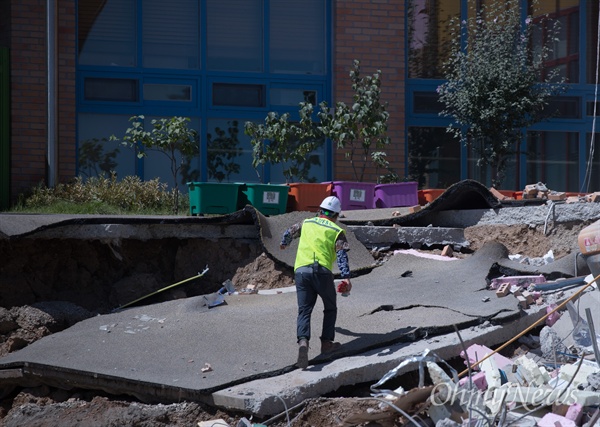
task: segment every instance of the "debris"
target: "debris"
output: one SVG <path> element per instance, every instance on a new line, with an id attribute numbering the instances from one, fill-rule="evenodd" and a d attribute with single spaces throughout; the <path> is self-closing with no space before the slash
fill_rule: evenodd
<path id="1" fill-rule="evenodd" d="M 474 344 L 467 348 L 467 354 L 463 351 L 459 354 L 462 358 L 466 359 L 466 364 L 472 365 L 477 363 L 482 360 L 486 356 L 494 352 L 488 347 L 476 344 Z M 496 365 L 499 369 L 503 369 L 507 366 L 512 364 L 511 360 L 495 352 L 492 357 L 495 359 Z"/>
<path id="2" fill-rule="evenodd" d="M 208 308 L 212 308 L 221 305 L 225 303 L 224 297 L 222 294 L 218 293 L 214 293 L 208 294 L 203 296 L 204 303 Z"/>
<path id="3" fill-rule="evenodd" d="M 450 245 L 446 245 L 443 249 L 441 253 L 442 256 L 452 257 L 453 255 L 453 250 L 451 246 Z"/>
<path id="4" fill-rule="evenodd" d="M 201 421 L 197 423 L 198 427 L 221 427 L 226 426 L 224 427 L 229 427 L 231 426 L 222 419 L 220 417 L 219 419 L 215 419 L 207 421 Z"/>
<path id="5" fill-rule="evenodd" d="M 507 283 L 511 286 L 518 286 L 527 289 L 530 284 L 546 283 L 546 279 L 543 275 L 539 275 L 523 276 L 504 276 L 497 278 L 491 280 L 490 287 L 492 289 L 498 289 L 501 284 Z"/>
<path id="6" fill-rule="evenodd" d="M 568 351 L 567 347 L 563 344 L 556 331 L 549 326 L 545 326 L 540 332 L 540 348 L 542 352 L 542 357 L 549 361 L 566 362 L 569 360 Z"/>
<path id="7" fill-rule="evenodd" d="M 556 304 L 550 304 L 546 309 L 548 316 L 546 319 L 546 325 L 550 327 L 554 325 L 560 318 L 562 314 L 558 311 L 554 311 L 553 313 L 553 310 L 555 310 L 557 306 Z"/>
<path id="8" fill-rule="evenodd" d="M 510 284 L 508 283 L 503 283 L 497 288 L 496 292 L 496 296 L 499 297 L 503 297 L 509 294 L 510 292 Z"/>
<path id="9" fill-rule="evenodd" d="M 213 370 L 211 365 L 209 363 L 205 363 L 204 367 L 202 368 L 201 369 L 202 372 L 209 372 Z"/>

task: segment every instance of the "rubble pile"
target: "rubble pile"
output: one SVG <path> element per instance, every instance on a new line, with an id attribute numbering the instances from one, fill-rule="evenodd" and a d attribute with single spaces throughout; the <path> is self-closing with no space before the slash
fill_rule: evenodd
<path id="1" fill-rule="evenodd" d="M 474 426 L 514 426 L 565 427 L 592 426 L 600 419 L 600 368 L 597 362 L 587 356 L 577 357 L 575 362 L 556 364 L 546 362 L 532 351 L 509 359 L 484 346 L 474 345 L 461 353 L 469 367 L 467 376 L 459 379 L 460 375 L 450 368 L 451 375 L 439 366 L 446 363 L 427 352 L 407 362 L 418 363 L 421 374 L 420 386 L 406 392 L 400 388 L 393 391 L 375 389 L 392 376 L 389 372 L 373 389 L 378 393 L 372 394 L 381 402 L 370 411 L 350 415 L 339 424 L 348 427 L 360 425 L 366 422 L 376 422 L 381 426 L 393 427 L 399 425 Z M 426 367 L 432 384 L 424 385 L 424 367 Z M 530 343 L 536 340 L 529 337 Z"/>
<path id="2" fill-rule="evenodd" d="M 600 192 L 581 194 L 579 193 L 575 194 L 548 189 L 544 183 L 538 181 L 538 183 L 526 185 L 520 196 L 523 199 L 539 199 L 569 203 L 590 202 L 596 203 L 600 201 Z M 502 193 L 494 188 L 490 188 L 490 192 L 501 201 L 506 200 L 515 200 L 517 197 L 512 197 Z"/>
<path id="3" fill-rule="evenodd" d="M 459 353 L 467 368 L 459 374 L 444 361 L 428 350 L 421 355 L 404 361 L 371 388 L 373 398 L 381 402 L 369 411 L 349 415 L 340 425 L 347 427 L 362 425 L 366 422 L 374 422 L 381 426 L 415 425 L 458 426 L 576 427 L 600 425 L 600 334 L 595 333 L 594 326 L 582 318 L 571 300 L 582 296 L 584 291 L 598 292 L 592 277 L 587 276 L 588 283 L 575 294 L 557 305 L 564 294 L 556 283 L 547 283 L 543 275 L 502 277 L 492 280 L 490 286 L 498 297 L 514 296 L 518 305 L 525 310 L 531 304 L 547 304 L 546 313 L 537 323 L 546 322 L 538 336 L 525 334 L 533 328 L 526 330 L 495 350 L 475 343 L 466 348 L 458 334 L 463 350 Z M 406 392 L 401 388 L 394 390 L 381 390 L 380 386 L 394 376 L 407 364 L 418 364 L 419 386 Z M 511 343 L 518 343 L 509 358 L 499 353 Z M 565 307 L 569 315 L 556 329 L 557 324 Z M 429 375 L 430 385 L 425 385 L 425 367 Z M 565 334 L 565 323 L 569 328 Z"/>

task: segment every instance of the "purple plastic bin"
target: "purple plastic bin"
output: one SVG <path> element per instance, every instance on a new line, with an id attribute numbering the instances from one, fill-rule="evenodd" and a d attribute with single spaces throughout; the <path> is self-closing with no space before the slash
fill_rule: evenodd
<path id="1" fill-rule="evenodd" d="M 402 182 L 400 183 L 379 184 L 375 186 L 374 193 L 374 208 L 383 208 L 409 206 L 414 206 L 418 204 L 418 189 L 417 182 Z"/>
<path id="2" fill-rule="evenodd" d="M 373 208 L 373 203 L 375 184 L 373 183 L 338 181 L 333 181 L 332 184 L 332 194 L 340 199 L 342 210 L 348 210 L 369 209 Z"/>

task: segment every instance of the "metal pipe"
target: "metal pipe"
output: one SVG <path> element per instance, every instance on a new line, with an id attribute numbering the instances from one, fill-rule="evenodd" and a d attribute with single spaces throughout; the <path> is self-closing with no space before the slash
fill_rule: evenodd
<path id="1" fill-rule="evenodd" d="M 56 112 L 57 108 L 56 93 L 56 8 L 55 0 L 47 0 L 46 5 L 46 23 L 47 72 L 47 183 L 48 187 L 54 187 L 57 182 L 58 170 L 57 151 L 58 153 L 57 140 L 57 116 Z"/>

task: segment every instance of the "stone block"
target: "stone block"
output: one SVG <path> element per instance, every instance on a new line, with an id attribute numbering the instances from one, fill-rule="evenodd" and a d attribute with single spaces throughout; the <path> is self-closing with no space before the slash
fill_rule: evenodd
<path id="1" fill-rule="evenodd" d="M 501 285 L 500 285 L 496 291 L 496 296 L 499 297 L 503 297 L 509 294 L 510 292 L 510 285 L 509 283 L 505 283 Z"/>
<path id="2" fill-rule="evenodd" d="M 518 306 L 522 309 L 526 309 L 529 308 L 529 305 L 526 298 L 521 295 L 517 295 L 516 298 L 518 302 Z"/>
<path id="3" fill-rule="evenodd" d="M 548 199 L 552 201 L 559 201 L 566 200 L 567 196 L 566 193 L 562 192 L 558 192 L 552 191 L 548 194 Z"/>
<path id="4" fill-rule="evenodd" d="M 443 256 L 452 257 L 453 255 L 453 250 L 451 246 L 450 245 L 446 245 L 443 249 L 441 255 Z"/>

